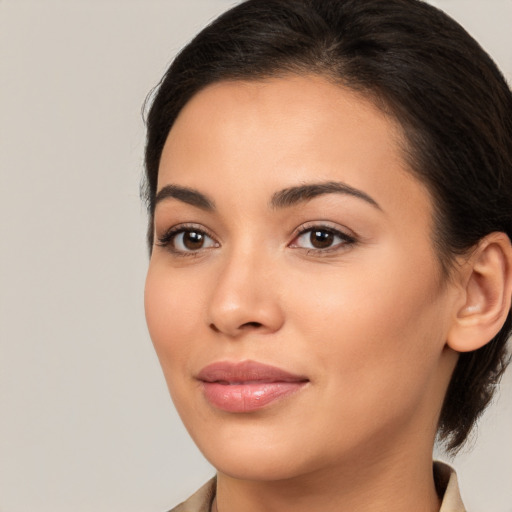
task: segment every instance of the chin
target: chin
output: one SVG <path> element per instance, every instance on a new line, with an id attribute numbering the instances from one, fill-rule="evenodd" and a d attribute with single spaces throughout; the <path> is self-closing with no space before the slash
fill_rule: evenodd
<path id="1" fill-rule="evenodd" d="M 263 430 L 246 425 L 242 425 L 237 428 L 221 428 L 206 435 L 190 432 L 196 444 L 205 457 L 219 472 L 236 479 L 258 481 L 277 481 L 295 477 L 305 472 L 309 465 L 305 451 L 297 448 L 303 442 L 298 442 L 289 435 L 285 438 L 279 433 L 272 432 L 268 429 Z"/>
<path id="2" fill-rule="evenodd" d="M 271 450 L 267 448 L 263 450 L 259 449 L 248 451 L 222 450 L 222 453 L 213 453 L 213 451 L 205 455 L 211 464 L 221 473 L 233 478 L 241 480 L 260 481 L 282 481 L 296 477 L 307 472 L 307 464 L 290 454 L 285 454 L 275 450 Z"/>

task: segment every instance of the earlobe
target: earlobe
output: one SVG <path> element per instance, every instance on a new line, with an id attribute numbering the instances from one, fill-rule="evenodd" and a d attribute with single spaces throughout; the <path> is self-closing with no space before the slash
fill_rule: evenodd
<path id="1" fill-rule="evenodd" d="M 512 246 L 507 234 L 496 232 L 488 235 L 481 240 L 462 267 L 463 281 L 463 304 L 457 308 L 456 314 L 448 336 L 447 343 L 449 347 L 458 352 L 468 352 L 480 348 L 493 339 L 503 325 L 511 308 L 512 284 Z"/>

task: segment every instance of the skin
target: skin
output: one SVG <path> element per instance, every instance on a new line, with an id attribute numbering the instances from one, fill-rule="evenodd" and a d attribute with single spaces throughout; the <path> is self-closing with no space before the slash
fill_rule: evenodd
<path id="1" fill-rule="evenodd" d="M 145 302 L 148 327 L 177 410 L 194 441 L 218 471 L 217 504 L 220 512 L 248 511 L 434 511 L 440 508 L 432 477 L 432 449 L 440 407 L 458 355 L 445 344 L 463 299 L 457 279 L 444 280 L 432 242 L 432 201 L 426 188 L 409 172 L 403 156 L 400 129 L 367 99 L 316 76 L 290 77 L 253 82 L 221 82 L 202 90 L 183 108 L 166 141 L 159 170 L 158 191 L 169 185 L 191 188 L 206 197 L 216 208 L 190 204 L 184 198 L 164 197 L 155 209 L 155 240 L 146 283 Z M 196 377 L 201 368 L 216 361 L 257 361 L 308 377 L 308 383 L 298 392 L 250 414 L 228 413 L 210 406 Z M 331 192 L 287 206 L 270 205 L 275 194 L 292 186 L 340 182 L 369 196 L 376 204 L 351 194 Z M 206 232 L 204 245 L 190 251 L 180 233 L 164 246 L 159 242 L 171 227 Z M 328 248 L 312 250 L 310 232 L 299 235 L 299 230 L 320 226 L 341 232 Z"/>

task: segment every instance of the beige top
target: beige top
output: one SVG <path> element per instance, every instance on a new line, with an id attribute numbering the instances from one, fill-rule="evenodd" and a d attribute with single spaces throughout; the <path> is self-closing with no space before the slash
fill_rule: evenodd
<path id="1" fill-rule="evenodd" d="M 460 496 L 456 473 L 450 466 L 440 462 L 434 462 L 434 469 L 435 479 L 438 492 L 443 494 L 442 504 L 439 512 L 466 512 Z M 174 508 L 168 512 L 210 512 L 212 502 L 215 495 L 216 478 L 213 478 L 186 501 Z"/>

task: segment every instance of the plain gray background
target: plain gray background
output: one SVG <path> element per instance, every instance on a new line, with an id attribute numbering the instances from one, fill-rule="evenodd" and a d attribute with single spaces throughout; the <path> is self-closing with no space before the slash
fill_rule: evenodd
<path id="1" fill-rule="evenodd" d="M 142 296 L 146 265 L 145 214 L 138 197 L 145 129 L 139 112 L 146 94 L 157 83 L 175 52 L 211 19 L 234 3 L 228 0 L 0 0 L 0 171 L 0 234 L 2 243 L 0 275 L 0 512 L 86 512 L 162 512 L 182 500 L 214 473 L 188 438 L 172 406 L 145 327 Z M 457 468 L 469 512 L 512 512 L 512 369 L 505 375 L 500 399 L 483 417 L 474 449 L 451 461 Z M 512 0 L 440 0 L 433 2 L 456 17 L 496 59 L 510 81 L 512 77 Z"/>

